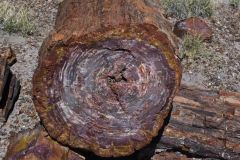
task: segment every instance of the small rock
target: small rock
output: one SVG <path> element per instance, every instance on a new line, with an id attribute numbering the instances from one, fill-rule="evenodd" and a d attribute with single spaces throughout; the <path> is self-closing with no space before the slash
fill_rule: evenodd
<path id="1" fill-rule="evenodd" d="M 192 17 L 180 21 L 175 24 L 174 28 L 174 32 L 177 36 L 181 38 L 185 35 L 188 34 L 194 36 L 198 36 L 204 40 L 210 39 L 212 36 L 213 32 L 212 30 L 205 21 L 200 18 L 196 17 Z"/>

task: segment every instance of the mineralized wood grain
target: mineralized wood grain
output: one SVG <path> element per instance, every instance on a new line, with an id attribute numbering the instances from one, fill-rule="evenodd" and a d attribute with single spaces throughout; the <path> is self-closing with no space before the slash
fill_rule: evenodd
<path id="1" fill-rule="evenodd" d="M 20 83 L 16 78 L 16 76 L 12 73 L 8 64 L 7 59 L 1 58 L 0 59 L 0 122 L 5 122 L 14 106 L 14 105 L 17 100 L 20 90 Z"/>
<path id="2" fill-rule="evenodd" d="M 150 159 L 153 160 L 193 160 L 193 158 L 188 158 L 187 156 L 179 154 L 180 153 L 168 152 L 164 152 L 163 150 L 163 152 L 156 154 Z"/>
<path id="3" fill-rule="evenodd" d="M 181 70 L 179 62 L 175 55 L 176 43 L 176 38 L 172 33 L 170 25 L 157 9 L 149 6 L 142 0 L 92 0 L 88 1 L 76 0 L 65 0 L 60 6 L 56 21 L 55 29 L 44 42 L 40 51 L 39 65 L 34 75 L 33 82 L 33 100 L 40 117 L 49 134 L 58 141 L 74 148 L 89 150 L 100 156 L 107 157 L 116 157 L 129 155 L 135 151 L 140 149 L 151 142 L 152 138 L 156 136 L 171 108 L 171 102 L 179 86 L 181 75 Z"/>
<path id="4" fill-rule="evenodd" d="M 64 147 L 59 144 L 51 139 L 42 127 L 36 127 L 35 129 L 31 130 L 27 130 L 22 132 L 15 136 L 11 137 L 10 141 L 10 145 L 8 146 L 8 150 L 4 160 L 85 160 L 85 158 L 78 154 L 70 150 L 66 147 Z"/>
<path id="5" fill-rule="evenodd" d="M 240 156 L 240 135 L 239 137 L 240 129 L 240 93 L 217 91 L 202 90 L 190 87 L 185 87 L 183 85 L 179 93 L 174 99 L 173 109 L 169 123 L 165 129 L 162 137 L 158 146 L 158 148 L 166 148 L 170 150 L 181 151 L 189 155 L 202 157 L 222 159 L 227 159 L 238 160 Z"/>

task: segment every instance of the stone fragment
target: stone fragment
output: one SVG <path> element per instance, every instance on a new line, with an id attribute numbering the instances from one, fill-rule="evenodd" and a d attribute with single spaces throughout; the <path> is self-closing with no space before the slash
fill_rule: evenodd
<path id="1" fill-rule="evenodd" d="M 174 32 L 178 37 L 182 38 L 186 35 L 188 34 L 189 35 L 199 37 L 203 40 L 207 40 L 211 38 L 213 33 L 212 29 L 208 26 L 208 25 L 203 19 L 196 17 L 192 17 L 180 21 L 175 24 L 174 28 Z"/>

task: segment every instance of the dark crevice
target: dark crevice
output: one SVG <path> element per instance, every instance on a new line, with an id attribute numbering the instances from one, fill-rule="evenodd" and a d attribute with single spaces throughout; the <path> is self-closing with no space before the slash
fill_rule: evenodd
<path id="1" fill-rule="evenodd" d="M 12 112 L 14 108 L 15 103 L 18 99 L 20 94 L 21 87 L 20 83 L 16 78 L 16 81 L 14 85 L 14 88 L 12 92 L 13 92 L 12 95 L 13 93 L 12 97 L 12 101 L 11 99 L 12 102 L 11 107 L 10 105 L 8 109 L 10 110 L 7 111 L 5 117 L 6 115 L 6 121 Z"/>
<path id="2" fill-rule="evenodd" d="M 113 76 L 108 76 L 108 83 L 112 83 L 116 82 L 116 78 Z"/>
<path id="3" fill-rule="evenodd" d="M 128 49 L 120 48 L 111 48 L 105 47 L 102 49 L 105 49 L 111 51 L 120 51 L 129 53 L 133 58 L 136 58 L 134 54 L 132 54 L 132 51 Z"/>
<path id="4" fill-rule="evenodd" d="M 126 49 L 122 48 L 118 48 L 114 49 L 115 48 L 110 48 L 104 47 L 106 48 L 102 48 L 104 49 L 112 51 L 119 51 L 131 53 L 131 50 Z"/>
<path id="5" fill-rule="evenodd" d="M 124 82 L 128 82 L 127 78 L 124 77 L 124 72 L 128 69 L 125 67 L 122 69 L 121 70 L 118 74 L 115 73 L 114 75 L 108 76 L 108 82 L 111 84 L 112 83 L 124 81 Z"/>
<path id="6" fill-rule="evenodd" d="M 3 94 L 6 89 L 7 89 L 9 88 L 5 88 L 10 84 L 6 84 L 8 81 L 10 77 L 11 79 L 11 74 L 12 74 L 9 68 L 9 66 L 6 66 L 5 70 L 3 67 L 4 71 L 3 76 L 4 74 L 3 80 L 2 78 L 3 83 L 0 89 L 0 93 L 1 93 L 0 97 L 0 101 L 2 101 L 3 98 L 4 100 L 4 95 Z M 0 110 L 2 107 L 2 110 L 4 106 L 1 104 L 0 106 Z M 6 63 L 5 61 L 4 63 Z"/>
<path id="7" fill-rule="evenodd" d="M 5 84 L 4 85 L 3 91 L 2 94 L 3 92 L 2 97 L 0 103 L 0 108 L 3 109 L 4 109 L 4 108 L 6 105 L 9 93 L 9 91 L 11 80 L 13 76 L 11 72 L 9 72 L 8 76 L 7 74 L 7 79 Z"/>
<path id="8" fill-rule="evenodd" d="M 120 71 L 121 79 L 122 80 L 126 82 L 128 81 L 124 76 L 124 72 L 128 69 L 125 67 Z"/>

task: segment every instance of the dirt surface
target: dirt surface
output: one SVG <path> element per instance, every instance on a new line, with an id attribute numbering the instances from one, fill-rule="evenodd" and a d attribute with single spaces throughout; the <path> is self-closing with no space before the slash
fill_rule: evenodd
<path id="1" fill-rule="evenodd" d="M 209 42 L 205 42 L 204 44 L 206 48 L 204 52 L 200 55 L 198 55 L 196 59 L 190 62 L 183 62 L 184 72 L 182 82 L 186 84 L 198 85 L 206 88 L 226 90 L 235 91 L 240 91 L 240 10 L 235 10 L 225 5 L 221 5 L 216 7 L 214 15 L 206 20 L 214 32 L 213 39 Z"/>
<path id="2" fill-rule="evenodd" d="M 39 123 L 39 119 L 33 105 L 31 97 L 31 90 L 32 86 L 31 82 L 32 76 L 37 65 L 38 51 L 44 39 L 52 28 L 56 14 L 59 1 L 47 0 L 49 1 L 37 0 L 32 1 L 28 0 L 7 0 L 13 3 L 16 7 L 25 4 L 32 9 L 32 13 L 33 21 L 36 25 L 37 30 L 35 34 L 30 36 L 24 37 L 19 34 L 10 34 L 0 29 L 0 47 L 11 45 L 17 56 L 17 62 L 11 69 L 17 76 L 21 83 L 22 88 L 20 96 L 11 115 L 10 116 L 6 124 L 0 124 L 0 160 L 4 157 L 7 148 L 10 135 L 26 129 L 32 128 Z M 207 21 L 214 30 L 214 35 L 211 42 L 205 42 L 206 52 L 198 56 L 195 60 L 190 63 L 183 62 L 184 71 L 182 83 L 199 86 L 205 88 L 230 90 L 235 91 L 240 91 L 240 10 L 234 10 L 230 8 L 226 4 L 223 6 L 219 6 L 212 17 L 207 19 Z"/>

